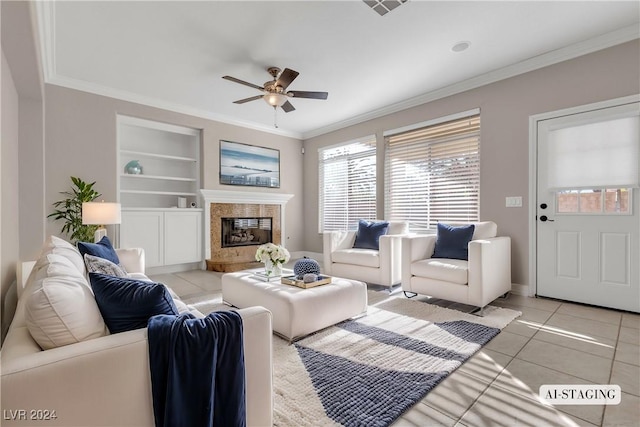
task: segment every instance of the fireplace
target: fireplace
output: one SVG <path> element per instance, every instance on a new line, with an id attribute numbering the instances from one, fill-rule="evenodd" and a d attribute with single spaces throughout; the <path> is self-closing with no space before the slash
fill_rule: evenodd
<path id="1" fill-rule="evenodd" d="M 255 246 L 264 244 L 272 241 L 272 217 L 252 217 L 248 218 L 234 217 L 229 218 L 225 217 L 221 219 L 221 228 L 222 232 L 221 247 L 225 248 L 241 246 Z"/>
<path id="2" fill-rule="evenodd" d="M 229 272 L 259 267 L 259 263 L 255 259 L 257 245 L 269 242 L 277 244 L 282 244 L 286 242 L 285 226 L 285 203 L 294 196 L 290 194 L 263 192 L 247 192 L 219 190 L 209 190 L 201 189 L 201 193 L 205 216 L 204 224 L 205 240 L 205 257 L 207 269 L 220 272 Z M 225 221 L 228 231 L 223 231 Z M 267 236 L 267 227 L 270 229 Z"/>

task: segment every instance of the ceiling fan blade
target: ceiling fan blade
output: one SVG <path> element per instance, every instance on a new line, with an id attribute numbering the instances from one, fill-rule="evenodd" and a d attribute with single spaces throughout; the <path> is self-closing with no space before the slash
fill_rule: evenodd
<path id="1" fill-rule="evenodd" d="M 295 109 L 292 104 L 288 101 L 286 101 L 281 107 L 284 111 L 288 113 L 289 112 L 294 111 Z"/>
<path id="2" fill-rule="evenodd" d="M 282 72 L 277 80 L 276 85 L 282 87 L 284 91 L 289 85 L 299 74 L 297 71 L 292 70 L 288 68 L 285 68 L 283 72 Z"/>
<path id="3" fill-rule="evenodd" d="M 289 94 L 296 98 L 302 98 L 319 99 L 326 100 L 328 96 L 328 92 L 323 92 L 303 91 L 291 91 L 287 93 Z"/>
<path id="4" fill-rule="evenodd" d="M 223 76 L 222 78 L 230 81 L 245 85 L 262 91 L 264 88 L 260 86 L 241 80 L 230 76 Z"/>
<path id="5" fill-rule="evenodd" d="M 263 95 L 259 95 L 255 96 L 239 100 L 232 102 L 236 104 L 241 104 L 255 100 L 263 98 Z"/>

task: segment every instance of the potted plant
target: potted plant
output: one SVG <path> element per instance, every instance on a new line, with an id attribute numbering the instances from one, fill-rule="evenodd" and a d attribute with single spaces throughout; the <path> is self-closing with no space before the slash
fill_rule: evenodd
<path id="1" fill-rule="evenodd" d="M 87 183 L 79 178 L 71 176 L 72 184 L 72 192 L 66 191 L 59 193 L 69 197 L 53 203 L 55 210 L 46 217 L 51 217 L 55 220 L 63 220 L 64 224 L 61 231 L 66 234 L 70 235 L 71 242 L 75 244 L 79 241 L 93 241 L 94 234 L 98 227 L 97 225 L 86 225 L 82 224 L 82 204 L 85 202 L 92 202 L 102 194 L 93 189 L 95 182 Z"/>

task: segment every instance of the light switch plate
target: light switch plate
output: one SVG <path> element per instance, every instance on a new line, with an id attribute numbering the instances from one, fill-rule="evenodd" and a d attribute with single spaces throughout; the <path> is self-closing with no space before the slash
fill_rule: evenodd
<path id="1" fill-rule="evenodd" d="M 508 207 L 522 207 L 522 197 L 520 196 L 507 196 L 505 200 L 505 206 Z"/>

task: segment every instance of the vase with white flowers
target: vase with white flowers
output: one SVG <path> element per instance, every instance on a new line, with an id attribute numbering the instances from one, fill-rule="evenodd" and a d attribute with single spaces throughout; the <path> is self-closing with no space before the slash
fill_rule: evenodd
<path id="1" fill-rule="evenodd" d="M 265 274 L 269 277 L 274 277 L 282 275 L 282 265 L 290 260 L 290 254 L 287 249 L 282 246 L 271 243 L 267 243 L 258 247 L 255 257 L 256 260 L 264 263 L 265 267 Z"/>

